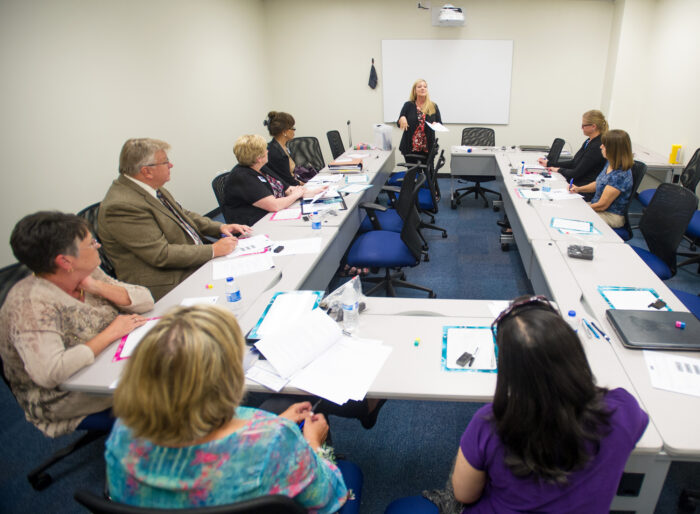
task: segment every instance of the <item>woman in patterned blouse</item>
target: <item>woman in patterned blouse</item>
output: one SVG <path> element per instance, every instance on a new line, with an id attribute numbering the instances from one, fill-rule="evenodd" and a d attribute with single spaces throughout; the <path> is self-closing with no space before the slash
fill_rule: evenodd
<path id="1" fill-rule="evenodd" d="M 625 216 L 632 193 L 633 180 L 631 169 L 634 163 L 634 159 L 629 135 L 623 130 L 609 130 L 602 138 L 601 151 L 603 156 L 607 161 L 595 181 L 582 186 L 572 186 L 569 190 L 573 193 L 595 193 L 590 205 L 608 225 L 614 228 L 622 227 L 625 222 Z"/>
<path id="2" fill-rule="evenodd" d="M 146 288 L 116 281 L 100 270 L 99 243 L 92 236 L 85 220 L 75 215 L 56 212 L 38 212 L 21 219 L 13 229 L 10 241 L 14 256 L 34 273 L 15 284 L 0 311 L 0 348 L 5 372 L 14 394 L 29 420 L 48 436 L 55 437 L 80 429 L 98 429 L 109 431 L 114 420 L 110 415 L 111 398 L 61 390 L 59 386 L 77 371 L 93 363 L 95 358 L 109 345 L 147 321 L 139 314 L 153 309 L 153 298 Z"/>
<path id="3" fill-rule="evenodd" d="M 403 104 L 397 123 L 398 127 L 404 132 L 399 147 L 400 152 L 404 155 L 414 154 L 426 156 L 422 159 L 406 158 L 407 162 L 424 162 L 435 140 L 434 130 L 425 126 L 426 122 L 435 122 L 442 123 L 441 115 L 438 106 L 430 100 L 427 83 L 424 79 L 419 79 L 413 84 L 408 101 Z"/>
<path id="4" fill-rule="evenodd" d="M 177 307 L 164 317 L 143 339 L 128 362 L 115 394 L 114 411 L 119 418 L 106 445 L 107 476 L 111 497 L 120 502 L 147 507 L 176 508 L 226 504 L 270 494 L 285 494 L 315 513 L 335 512 L 346 502 L 348 492 L 339 469 L 328 457 L 323 444 L 329 430 L 324 415 L 312 413 L 310 402 L 296 403 L 278 416 L 260 410 L 239 406 L 244 393 L 243 355 L 245 350 L 244 339 L 234 316 L 224 309 L 209 306 Z M 303 421 L 303 430 L 296 425 Z"/>

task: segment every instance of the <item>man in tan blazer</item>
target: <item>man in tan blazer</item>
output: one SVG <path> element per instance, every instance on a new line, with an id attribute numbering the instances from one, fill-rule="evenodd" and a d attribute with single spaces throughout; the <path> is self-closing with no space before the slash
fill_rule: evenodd
<path id="1" fill-rule="evenodd" d="M 100 206 L 98 217 L 98 231 L 102 245 L 113 264 L 118 278 L 126 282 L 146 286 L 156 301 L 176 286 L 208 260 L 231 253 L 237 245 L 237 239 L 233 234 L 246 234 L 252 231 L 248 226 L 235 224 L 222 224 L 182 208 L 163 186 L 170 178 L 171 164 L 166 153 L 171 147 L 165 141 L 145 138 L 141 139 L 129 139 L 122 147 L 119 166 L 119 176 L 112 184 Z M 204 236 L 211 236 L 218 239 L 215 243 L 209 244 Z"/>

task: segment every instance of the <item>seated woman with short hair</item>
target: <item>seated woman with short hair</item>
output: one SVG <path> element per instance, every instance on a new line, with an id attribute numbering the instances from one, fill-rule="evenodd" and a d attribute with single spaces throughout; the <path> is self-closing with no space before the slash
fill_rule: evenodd
<path id="1" fill-rule="evenodd" d="M 109 431 L 113 422 L 110 409 L 112 397 L 61 390 L 60 385 L 76 372 L 92 364 L 97 356 L 109 345 L 147 321 L 139 314 L 152 310 L 154 303 L 151 294 L 146 288 L 120 282 L 106 275 L 100 268 L 99 242 L 94 239 L 85 220 L 75 215 L 44 211 L 26 216 L 15 225 L 9 240 L 15 257 L 34 273 L 13 285 L 0 311 L 0 349 L 5 373 L 17 400 L 24 410 L 27 419 L 48 436 L 55 437 L 80 429 Z"/>
<path id="2" fill-rule="evenodd" d="M 242 361 L 245 349 L 244 339 L 235 317 L 225 309 L 211 306 L 176 307 L 166 315 L 146 334 L 127 363 L 115 393 L 114 411 L 118 419 L 106 444 L 107 479 L 111 496 L 118 502 L 147 507 L 178 508 L 227 504 L 270 494 L 287 495 L 306 508 L 321 513 L 334 512 L 346 503 L 348 493 L 340 470 L 329 458 L 323 444 L 329 431 L 324 415 L 312 413 L 309 401 L 295 404 L 279 415 L 239 405 L 244 394 L 245 379 Z M 303 430 L 296 424 L 305 421 Z"/>
<path id="3" fill-rule="evenodd" d="M 631 395 L 623 389 L 608 390 L 597 386 L 579 338 L 545 297 L 518 297 L 492 324 L 498 348 L 498 372 L 494 400 L 476 412 L 462 436 L 451 480 L 456 500 L 466 505 L 457 507 L 456 512 L 608 512 L 629 455 L 646 429 L 648 417 Z M 414 497 L 396 500 L 385 513 L 438 513 L 437 507 L 425 498 Z"/>
<path id="4" fill-rule="evenodd" d="M 326 188 L 307 189 L 302 186 L 288 186 L 267 171 L 267 144 L 262 136 L 256 135 L 244 135 L 237 139 L 234 145 L 234 153 L 238 162 L 229 174 L 224 183 L 224 202 L 222 206 L 223 215 L 226 220 L 234 220 L 238 223 L 251 226 L 259 220 L 269 212 L 275 212 L 289 207 L 296 201 L 304 196 L 312 196 Z"/>
<path id="5" fill-rule="evenodd" d="M 569 190 L 573 193 L 595 193 L 591 201 L 590 205 L 608 225 L 614 228 L 622 227 L 625 223 L 625 216 L 632 193 L 633 181 L 631 168 L 634 164 L 631 142 L 628 134 L 624 130 L 614 129 L 602 136 L 601 152 L 607 162 L 595 181 L 581 186 L 572 186 Z"/>

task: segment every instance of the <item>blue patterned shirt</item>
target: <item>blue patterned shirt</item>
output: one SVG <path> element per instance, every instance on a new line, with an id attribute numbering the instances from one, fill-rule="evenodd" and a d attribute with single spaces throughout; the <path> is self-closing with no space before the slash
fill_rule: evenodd
<path id="1" fill-rule="evenodd" d="M 606 172 L 609 166 L 608 162 L 596 179 L 596 191 L 591 203 L 595 203 L 599 201 L 607 184 L 621 192 L 606 211 L 624 216 L 631 197 L 633 181 L 631 169 L 625 170 L 614 170 L 609 173 Z"/>
<path id="2" fill-rule="evenodd" d="M 130 429 L 117 420 L 106 444 L 105 454 L 109 489 L 114 500 L 131 505 L 165 508 L 183 508 L 227 504 L 270 494 L 281 494 L 291 497 L 311 512 L 324 513 L 335 512 L 346 502 L 347 490 L 340 472 L 336 465 L 318 456 L 305 440 L 297 425 L 288 420 L 260 410 L 239 406 L 235 418 L 247 421 L 246 425 L 226 437 L 198 445 L 178 448 L 159 446 L 143 439 L 133 439 Z"/>

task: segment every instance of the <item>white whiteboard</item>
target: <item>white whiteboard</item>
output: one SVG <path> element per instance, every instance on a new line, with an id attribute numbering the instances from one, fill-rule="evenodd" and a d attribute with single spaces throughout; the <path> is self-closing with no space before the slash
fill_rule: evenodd
<path id="1" fill-rule="evenodd" d="M 508 124 L 509 114 L 513 45 L 513 40 L 382 40 L 382 69 L 384 121 L 395 123 L 404 102 L 408 100 L 412 84 L 420 78 L 427 80 L 431 100 L 437 103 L 444 123 L 477 124 Z"/>

